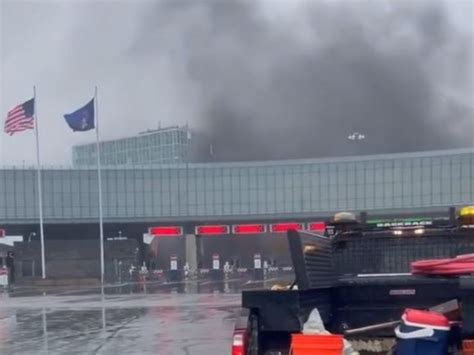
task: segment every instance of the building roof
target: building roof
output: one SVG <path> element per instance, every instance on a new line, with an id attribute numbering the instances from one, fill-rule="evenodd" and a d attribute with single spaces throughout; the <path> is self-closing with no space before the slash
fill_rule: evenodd
<path id="1" fill-rule="evenodd" d="M 151 135 L 164 133 L 172 131 L 181 131 L 185 132 L 189 131 L 189 128 L 185 126 L 170 126 L 167 127 L 144 131 L 132 136 L 120 137 L 119 138 L 107 139 L 106 140 L 102 139 L 100 141 L 101 144 L 114 142 L 127 140 L 138 139 Z M 83 147 L 91 146 L 95 146 L 97 142 L 93 141 L 95 142 L 83 143 L 73 145 L 73 149 Z"/>

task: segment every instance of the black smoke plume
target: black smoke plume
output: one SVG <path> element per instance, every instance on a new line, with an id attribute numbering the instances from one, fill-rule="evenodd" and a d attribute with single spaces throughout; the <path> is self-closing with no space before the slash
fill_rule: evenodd
<path id="1" fill-rule="evenodd" d="M 203 102 L 202 109 L 191 124 L 201 132 L 211 153 L 210 160 L 256 160 L 412 151 L 463 147 L 473 144 L 472 67 L 472 32 L 466 35 L 456 30 L 446 12 L 445 3 L 437 1 L 408 2 L 404 1 L 308 2 L 295 6 L 293 14 L 284 13 L 285 20 L 279 21 L 272 9 L 272 1 L 258 5 L 253 2 L 206 1 L 197 3 L 181 2 L 156 5 L 145 21 L 140 36 L 147 38 L 146 46 L 168 46 L 167 41 L 174 40 L 180 43 L 188 75 L 199 89 Z M 360 141 L 349 141 L 346 136 L 355 131 L 363 133 L 367 139 Z M 168 25 L 177 31 L 165 41 L 162 35 Z"/>

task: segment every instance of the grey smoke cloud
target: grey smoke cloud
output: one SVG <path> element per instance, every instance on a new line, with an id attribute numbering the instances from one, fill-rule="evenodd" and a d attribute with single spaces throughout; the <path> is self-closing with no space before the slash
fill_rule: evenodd
<path id="1" fill-rule="evenodd" d="M 474 125 L 472 97 L 474 92 L 473 67 L 473 4 L 469 1 L 303 1 L 215 1 L 66 2 L 2 2 L 2 86 L 0 107 L 2 114 L 21 97 L 26 97 L 32 84 L 37 83 L 41 94 L 42 154 L 47 163 L 68 163 L 71 144 L 93 140 L 93 134 L 79 135 L 68 132 L 61 115 L 87 102 L 95 84 L 99 85 L 102 137 L 110 139 L 166 124 L 191 124 L 213 147 L 213 160 L 242 160 L 294 158 L 452 148 L 473 145 Z M 26 136 L 2 139 L 3 162 L 33 161 L 34 148 L 28 145 L 31 138 Z M 353 131 L 363 132 L 368 139 L 357 144 L 345 138 Z"/>

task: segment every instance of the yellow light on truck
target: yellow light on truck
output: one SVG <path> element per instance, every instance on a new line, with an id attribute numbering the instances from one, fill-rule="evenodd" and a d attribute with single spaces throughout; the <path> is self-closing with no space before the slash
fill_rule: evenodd
<path id="1" fill-rule="evenodd" d="M 474 206 L 467 206 L 460 209 L 459 215 L 461 218 L 464 217 L 474 217 Z"/>
<path id="2" fill-rule="evenodd" d="M 471 226 L 471 229 L 474 225 L 474 206 L 466 206 L 459 209 L 459 222 L 461 226 Z"/>

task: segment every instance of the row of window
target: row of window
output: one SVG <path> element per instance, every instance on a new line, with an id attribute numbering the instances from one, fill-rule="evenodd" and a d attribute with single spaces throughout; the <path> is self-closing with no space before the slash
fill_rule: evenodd
<path id="1" fill-rule="evenodd" d="M 299 166 L 287 171 L 268 168 L 261 168 L 254 170 L 247 168 L 197 168 L 190 165 L 188 167 L 184 164 L 174 168 L 153 168 L 121 169 L 105 169 L 102 175 L 109 180 L 138 180 L 164 178 L 200 178 L 208 180 L 221 177 L 238 179 L 275 178 L 299 180 L 324 179 L 362 180 L 367 179 L 384 180 L 439 179 L 463 176 L 474 176 L 474 160 L 471 164 L 446 166 L 426 168 L 416 167 L 404 169 L 366 169 L 355 171 L 342 170 L 338 171 L 330 171 L 324 164 L 313 171 L 305 171 Z M 81 179 L 97 179 L 97 173 L 96 169 L 79 170 L 45 170 L 41 173 L 47 178 L 60 180 Z M 36 172 L 32 170 L 17 170 L 0 170 L 0 179 L 36 179 Z M 176 157 L 170 153 L 169 157 Z"/>
<path id="2" fill-rule="evenodd" d="M 100 143 L 101 152 L 113 154 L 113 153 L 130 151 L 153 147 L 162 147 L 168 145 L 177 145 L 188 144 L 187 133 L 186 131 L 169 131 L 167 132 L 159 132 L 152 134 L 147 134 L 135 137 Z M 73 156 L 77 158 L 84 157 L 88 155 L 95 154 L 96 150 L 96 144 L 86 144 L 88 145 L 75 146 L 73 149 Z"/>
<path id="3" fill-rule="evenodd" d="M 383 208 L 444 205 L 464 203 L 472 203 L 474 199 L 474 153 L 425 158 L 414 158 L 352 162 L 320 162 L 295 164 L 259 166 L 239 164 L 190 164 L 172 168 L 126 169 L 104 169 L 102 182 L 106 212 L 109 216 L 122 216 L 124 211 L 138 218 L 141 214 L 163 216 L 170 214 L 196 215 L 193 205 L 206 213 L 247 213 L 249 209 L 255 213 L 273 213 L 276 209 L 290 212 L 321 211 L 336 208 Z M 97 205 L 98 184 L 96 170 L 42 170 L 45 210 L 52 216 L 62 217 L 69 216 L 94 216 Z M 35 170 L 22 169 L 0 170 L 0 217 L 27 218 L 36 214 L 37 189 Z M 425 166 L 426 158 L 442 164 Z M 88 212 L 82 210 L 87 205 Z"/>
<path id="4" fill-rule="evenodd" d="M 197 214 L 193 210 L 193 206 L 198 206 L 203 212 L 218 215 L 227 211 L 238 214 L 244 213 L 251 209 L 252 213 L 265 214 L 272 213 L 276 210 L 291 213 L 324 211 L 337 209 L 354 208 L 358 209 L 383 208 L 396 208 L 468 204 L 474 202 L 474 194 L 456 190 L 452 192 L 423 193 L 407 190 L 402 195 L 383 190 L 378 191 L 374 190 L 361 194 L 356 192 L 324 191 L 320 195 L 316 192 L 303 193 L 288 189 L 276 192 L 226 191 L 208 194 L 203 191 L 194 191 L 188 194 L 178 194 L 169 192 L 148 194 L 134 194 L 130 193 L 104 194 L 104 208 L 106 216 L 120 216 L 139 217 L 146 215 L 166 216 L 172 211 L 177 211 L 184 216 Z M 97 194 L 88 193 L 84 195 L 60 194 L 45 195 L 43 206 L 47 218 L 77 217 L 94 217 L 97 213 L 98 203 Z M 19 199 L 8 193 L 0 204 L 0 218 L 32 218 L 37 215 L 37 198 Z"/>
<path id="5" fill-rule="evenodd" d="M 366 210 L 391 208 L 395 209 L 406 208 L 418 208 L 438 206 L 461 205 L 469 203 L 459 195 L 457 199 L 452 196 L 444 199 L 414 198 L 409 204 L 401 198 L 385 199 L 381 198 L 360 200 L 356 199 L 338 200 L 333 199 L 321 200 L 319 204 L 314 204 L 309 201 L 289 202 L 277 201 L 267 204 L 237 203 L 227 204 L 217 203 L 176 205 L 171 203 L 163 203 L 159 205 L 104 205 L 104 218 L 137 218 L 152 217 L 156 218 L 198 216 L 213 216 L 246 215 L 250 214 L 259 215 L 264 215 L 278 213 L 289 213 L 289 214 L 326 212 L 346 210 Z M 64 219 L 83 218 L 96 219 L 98 215 L 98 207 L 86 205 L 82 207 L 44 206 L 44 217 L 48 219 Z M 28 206 L 28 208 L 4 209 L 0 208 L 0 215 L 4 220 L 25 219 L 34 219 L 38 218 L 37 206 Z M 433 206 L 433 202 L 438 203 Z"/>
<path id="6" fill-rule="evenodd" d="M 256 196 L 277 196 L 284 193 L 296 196 L 321 196 L 330 195 L 336 198 L 359 196 L 359 197 L 376 195 L 383 196 L 437 195 L 461 193 L 471 197 L 474 193 L 474 184 L 472 180 L 466 179 L 451 181 L 435 181 L 423 183 L 404 184 L 400 183 L 382 184 L 334 185 L 303 186 L 299 185 L 289 186 L 262 186 L 258 187 L 240 186 L 214 186 L 191 184 L 182 184 L 176 185 L 159 183 L 151 185 L 120 185 L 108 184 L 103 187 L 104 198 L 115 198 L 121 196 L 128 196 L 141 199 L 145 196 L 155 196 L 159 198 L 164 195 L 176 196 L 179 194 L 192 196 L 199 193 L 205 196 L 222 196 L 224 200 L 229 200 L 231 195 L 240 196 L 251 196 L 257 198 Z M 82 183 L 70 185 L 66 188 L 60 184 L 45 181 L 43 185 L 43 192 L 46 201 L 55 196 L 64 199 L 78 200 L 90 196 L 96 196 L 98 192 L 97 184 L 90 185 Z M 13 201 L 17 204 L 33 200 L 37 192 L 36 186 L 32 185 L 28 187 L 19 185 L 14 188 L 0 189 L 0 201 Z"/>
<path id="7" fill-rule="evenodd" d="M 109 165 L 141 165 L 154 163 L 169 164 L 183 162 L 183 158 L 186 154 L 186 147 L 182 146 L 172 145 L 173 146 L 154 147 L 150 148 L 126 151 L 121 151 L 109 153 L 105 152 L 101 152 L 101 161 L 104 166 Z M 82 156 L 78 155 L 73 159 L 75 166 L 95 166 L 96 162 L 96 157 L 95 153 Z"/>

